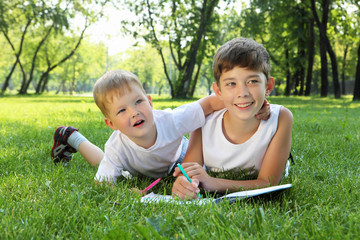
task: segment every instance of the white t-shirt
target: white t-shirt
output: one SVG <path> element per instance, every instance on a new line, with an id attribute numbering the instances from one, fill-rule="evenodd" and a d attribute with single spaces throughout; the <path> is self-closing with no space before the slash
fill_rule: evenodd
<path id="1" fill-rule="evenodd" d="M 205 122 L 205 117 L 201 105 L 197 102 L 183 105 L 173 110 L 169 109 L 163 110 L 153 110 L 154 121 L 157 129 L 157 138 L 154 145 L 147 149 L 136 144 L 118 130 L 114 131 L 105 145 L 105 155 L 100 164 L 95 177 L 96 181 L 104 181 L 115 182 L 117 177 L 122 175 L 124 170 L 134 176 L 143 175 L 154 178 L 163 177 L 167 175 L 169 169 L 176 161 L 180 156 L 183 142 L 182 141 L 183 136 L 193 131 L 202 126 Z"/>
<path id="2" fill-rule="evenodd" d="M 252 137 L 242 144 L 233 144 L 226 139 L 223 133 L 222 127 L 223 117 L 226 109 L 215 112 L 207 117 L 205 125 L 202 128 L 202 135 L 204 164 L 207 170 L 218 172 L 230 170 L 236 168 L 244 169 L 253 168 L 258 171 L 260 170 L 264 156 L 271 141 L 277 130 L 279 113 L 282 106 L 271 104 L 270 109 L 271 114 L 269 119 L 265 121 L 261 120 L 259 127 Z"/>

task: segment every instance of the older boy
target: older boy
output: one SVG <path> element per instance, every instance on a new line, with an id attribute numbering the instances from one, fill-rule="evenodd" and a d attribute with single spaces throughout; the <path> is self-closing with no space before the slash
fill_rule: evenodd
<path id="1" fill-rule="evenodd" d="M 290 151 L 291 143 L 291 135 L 293 118 L 291 112 L 283 106 L 270 104 L 271 115 L 268 121 L 261 121 L 255 117 L 263 103 L 274 87 L 274 80 L 270 75 L 270 56 L 263 46 L 250 39 L 242 38 L 235 38 L 220 47 L 214 57 L 213 70 L 216 81 L 213 85 L 215 94 L 222 100 L 226 108 L 213 113 L 207 117 L 205 125 L 200 129 L 196 130 L 191 136 L 188 150 L 182 166 L 193 180 L 190 184 L 184 176 L 179 176 L 180 172 L 177 168 L 173 174 L 178 177 L 173 186 L 173 194 L 183 198 L 197 198 L 198 186 L 210 192 L 231 192 L 243 189 L 264 187 L 270 185 L 277 185 L 280 181 L 285 168 Z M 256 179 L 248 180 L 231 180 L 212 177 L 203 169 L 204 164 L 208 170 L 213 172 L 230 171 L 237 171 L 247 169 L 253 169 L 258 173 Z"/>
<path id="2" fill-rule="evenodd" d="M 214 96 L 209 96 L 192 103 L 184 105 L 173 110 L 153 110 L 150 96 L 146 94 L 138 78 L 132 73 L 122 70 L 115 70 L 107 73 L 96 82 L 93 91 L 95 102 L 104 115 L 106 125 L 114 131 L 105 146 L 105 153 L 84 138 L 73 128 L 60 127 L 55 133 L 52 154 L 53 159 L 67 158 L 65 152 L 73 152 L 78 150 L 91 165 L 100 164 L 95 179 L 101 181 L 115 182 L 117 178 L 127 172 L 134 176 L 143 175 L 154 178 L 166 176 L 175 164 L 182 161 L 187 147 L 187 140 L 184 135 L 204 125 L 206 115 L 225 106 Z M 56 151 L 61 145 L 64 152 L 56 155 Z M 73 135 L 80 139 L 72 139 Z"/>

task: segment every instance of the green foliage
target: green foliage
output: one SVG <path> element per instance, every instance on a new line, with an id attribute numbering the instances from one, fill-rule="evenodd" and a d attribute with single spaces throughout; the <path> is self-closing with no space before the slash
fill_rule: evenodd
<path id="1" fill-rule="evenodd" d="M 113 5 L 121 9 L 127 8 L 134 15 L 125 18 L 123 32 L 127 32 L 134 36 L 137 46 L 122 54 L 110 57 L 110 64 L 105 57 L 104 43 L 96 44 L 85 38 L 81 44 L 83 49 L 77 49 L 76 53 L 66 62 L 58 66 L 50 73 L 47 90 L 70 92 L 82 92 L 91 90 L 93 81 L 110 68 L 118 68 L 127 69 L 137 73 L 150 92 L 165 92 L 178 87 L 180 95 L 183 89 L 189 90 L 189 96 L 210 92 L 213 78 L 211 65 L 213 56 L 217 48 L 230 39 L 240 36 L 253 38 L 264 45 L 271 55 L 272 65 L 272 74 L 277 81 L 278 94 L 284 93 L 288 69 L 290 73 L 290 87 L 296 94 L 302 88 L 297 83 L 303 74 L 301 72 L 307 71 L 309 24 L 312 14 L 310 10 L 310 0 L 294 1 L 268 0 L 241 1 L 241 11 L 239 11 L 240 1 L 177 1 L 140 1 L 112 0 Z M 90 25 L 104 14 L 101 8 L 107 0 L 99 1 L 87 0 L 45 1 L 2 0 L 0 4 L 0 45 L 2 52 L 0 59 L 0 87 L 4 82 L 16 60 L 15 53 L 19 52 L 22 33 L 28 20 L 31 20 L 25 38 L 20 60 L 24 68 L 25 78 L 30 81 L 31 70 L 34 66 L 33 79 L 29 87 L 29 93 L 33 91 L 43 73 L 49 66 L 59 62 L 66 54 L 70 53 L 79 38 L 83 24 L 79 25 L 77 19 L 85 17 Z M 354 0 L 331 0 L 327 34 L 337 57 L 339 73 L 344 72 L 347 94 L 353 93 L 352 88 L 356 70 L 358 40 L 360 19 L 359 2 Z M 319 31 L 315 26 L 315 55 L 312 73 L 312 94 L 318 94 L 320 87 Z M 201 10 L 206 2 L 209 12 L 211 3 L 216 5 L 204 27 L 205 31 L 196 54 L 190 50 L 195 48 L 201 21 Z M 18 64 L 7 87 L 11 93 L 16 93 L 24 81 L 24 76 Z M 41 47 L 34 62 L 35 51 L 49 29 L 51 29 L 50 35 Z M 316 0 L 317 13 L 322 16 L 321 1 Z M 11 46 L 5 37 L 4 32 L 8 34 L 15 50 Z M 328 78 L 332 78 L 332 71 L 329 64 Z M 200 68 L 199 78 L 195 81 L 196 72 Z M 334 91 L 330 80 L 329 91 Z M 161 49 L 165 62 L 159 55 Z M 346 60 L 342 60 L 347 50 Z M 286 59 L 286 50 L 290 53 Z M 151 8 L 149 13 L 147 2 Z M 163 70 L 167 70 L 168 78 Z M 150 49 L 149 44 L 155 48 Z"/>
<path id="2" fill-rule="evenodd" d="M 5 0 L 1 6 L 1 10 L 4 14 L 1 17 L 0 30 L 1 34 L 6 40 L 7 44 L 5 53 L 9 53 L 13 60 L 6 64 L 0 65 L 0 69 L 5 71 L 6 78 L 0 80 L 3 84 L 1 93 L 3 94 L 11 80 L 18 87 L 21 83 L 19 94 L 26 94 L 31 84 L 33 85 L 37 93 L 42 93 L 47 86 L 48 79 L 48 75 L 51 71 L 70 58 L 76 51 L 84 35 L 83 34 L 86 29 L 96 18 L 99 11 L 106 0 L 102 1 L 76 0 L 78 1 L 55 1 L 51 2 L 30 0 L 31 1 L 11 1 Z M 87 19 L 81 25 L 80 34 L 78 30 L 73 21 L 78 21 L 79 18 Z M 18 73 L 22 74 L 18 78 Z"/>
<path id="3" fill-rule="evenodd" d="M 139 46 L 133 47 L 124 52 L 110 57 L 110 63 L 111 61 L 110 69 L 123 69 L 131 72 L 137 75 L 143 84 L 145 91 L 148 93 L 160 94 L 166 92 L 169 94 L 168 90 L 168 86 L 164 72 L 162 64 L 161 59 L 156 50 L 157 49 L 152 48 L 150 44 L 146 44 L 145 46 Z M 169 57 L 169 53 L 164 51 L 164 56 L 168 59 Z"/>
<path id="4" fill-rule="evenodd" d="M 350 98 L 336 99 L 312 97 L 270 97 L 269 102 L 283 105 L 289 108 L 294 116 L 292 147 L 295 163 L 291 169 L 290 178 L 285 181 L 293 183 L 293 188 L 279 195 L 264 199 L 251 199 L 228 204 L 197 206 L 193 205 L 151 204 L 147 205 L 141 204 L 136 196 L 130 195 L 128 190 L 133 187 L 143 189 L 150 183 L 150 179 L 136 178 L 132 180 L 120 179 L 115 187 L 95 185 L 93 179 L 97 169 L 89 166 L 81 156 L 77 153 L 68 165 L 54 165 L 50 159 L 50 151 L 55 128 L 60 125 L 74 125 L 91 141 L 102 148 L 112 131 L 103 124 L 103 117 L 90 97 L 45 96 L 7 97 L 0 98 L 0 223 L 1 227 L 0 239 L 199 239 L 356 239 L 360 234 L 358 202 L 360 198 L 359 181 L 360 151 L 359 147 L 360 135 L 359 122 L 360 116 L 360 103 L 351 102 Z M 171 101 L 165 98 L 157 98 L 153 95 L 154 107 L 158 109 L 172 108 L 190 101 L 186 100 Z M 173 179 L 169 177 L 159 183 L 153 190 L 158 193 L 169 193 Z"/>
<path id="5" fill-rule="evenodd" d="M 206 48 L 210 45 L 217 35 L 213 29 L 218 20 L 218 16 L 214 9 L 219 5 L 219 0 L 203 1 L 191 1 L 187 0 L 179 1 L 168 1 L 152 2 L 147 0 L 134 2 L 124 1 L 127 7 L 138 17 L 133 19 L 122 21 L 125 29 L 136 38 L 140 37 L 153 46 L 161 57 L 165 74 L 169 85 L 171 89 L 171 94 L 173 98 L 192 97 L 193 93 L 192 88 L 196 86 L 195 73 L 195 66 L 201 67 L 202 61 L 205 56 Z M 165 59 L 163 51 L 164 47 L 162 43 L 166 43 L 166 48 L 170 49 L 171 56 L 169 59 Z M 178 73 L 174 77 L 168 72 L 172 64 Z"/>

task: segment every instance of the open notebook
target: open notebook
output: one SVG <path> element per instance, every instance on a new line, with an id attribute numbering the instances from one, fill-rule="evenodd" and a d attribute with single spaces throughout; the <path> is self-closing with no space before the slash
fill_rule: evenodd
<path id="1" fill-rule="evenodd" d="M 264 188 L 254 190 L 250 190 L 231 193 L 218 198 L 203 198 L 190 201 L 184 201 L 175 199 L 169 195 L 163 195 L 155 194 L 152 192 L 148 194 L 141 198 L 141 202 L 146 203 L 171 202 L 170 203 L 184 204 L 193 203 L 201 205 L 201 204 L 214 203 L 220 203 L 223 201 L 228 201 L 231 203 L 241 199 L 254 197 L 271 193 L 284 190 L 292 187 L 292 184 L 286 184 Z"/>

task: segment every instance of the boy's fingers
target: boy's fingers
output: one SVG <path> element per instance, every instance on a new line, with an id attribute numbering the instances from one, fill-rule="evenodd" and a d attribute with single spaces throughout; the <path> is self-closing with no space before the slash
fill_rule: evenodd
<path id="1" fill-rule="evenodd" d="M 257 118 L 255 119 L 261 120 L 264 115 L 264 113 L 259 113 L 258 114 L 257 113 L 255 117 Z"/>
<path id="2" fill-rule="evenodd" d="M 200 165 L 198 163 L 192 162 L 188 162 L 186 163 L 182 163 L 181 165 L 184 169 L 190 167 Z"/>
<path id="3" fill-rule="evenodd" d="M 190 183 L 184 176 L 181 176 L 177 178 L 178 183 L 174 192 L 174 193 L 182 199 L 187 198 L 191 199 L 195 197 L 197 192 L 200 190 L 196 187 L 199 185 L 199 181 L 196 179 Z M 195 186 L 193 185 L 194 183 L 195 185 Z"/>
<path id="4" fill-rule="evenodd" d="M 263 103 L 265 104 L 263 106 L 255 116 L 257 119 L 262 120 L 268 120 L 270 116 L 270 106 L 271 105 Z"/>
<path id="5" fill-rule="evenodd" d="M 174 171 L 173 176 L 176 177 L 182 172 L 180 170 L 177 166 Z"/>
<path id="6" fill-rule="evenodd" d="M 195 189 L 193 190 L 197 193 L 200 192 L 200 189 L 198 188 L 199 184 L 199 180 L 195 178 L 193 178 L 191 183 L 192 185 Z"/>

